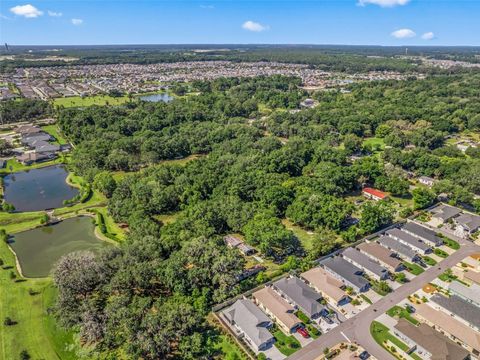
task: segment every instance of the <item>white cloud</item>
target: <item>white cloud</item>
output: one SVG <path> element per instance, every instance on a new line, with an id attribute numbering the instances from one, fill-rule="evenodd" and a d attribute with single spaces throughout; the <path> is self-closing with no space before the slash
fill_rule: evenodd
<path id="1" fill-rule="evenodd" d="M 27 4 L 25 5 L 19 5 L 15 6 L 10 9 L 11 12 L 16 15 L 21 16 L 28 18 L 35 18 L 40 16 L 43 15 L 43 11 L 41 11 L 32 5 L 31 4 Z"/>
<path id="2" fill-rule="evenodd" d="M 434 39 L 435 36 L 433 32 L 427 32 L 423 34 L 422 34 L 421 38 L 425 40 L 430 40 Z"/>
<path id="3" fill-rule="evenodd" d="M 402 6 L 407 4 L 411 0 L 359 0 L 358 5 L 363 6 L 370 4 L 379 5 L 377 6 L 386 7 Z"/>
<path id="4" fill-rule="evenodd" d="M 242 28 L 249 31 L 257 32 L 261 32 L 269 29 L 269 26 L 263 25 L 257 22 L 252 21 L 248 20 L 242 24 Z"/>
<path id="5" fill-rule="evenodd" d="M 72 20 L 71 18 L 71 23 L 76 26 L 78 26 L 82 24 L 83 22 L 83 20 L 81 19 L 73 18 Z"/>
<path id="6" fill-rule="evenodd" d="M 413 30 L 406 28 L 402 29 L 400 29 L 395 31 L 391 33 L 392 36 L 398 39 L 401 39 L 412 38 L 416 36 L 416 34 Z"/>
<path id="7" fill-rule="evenodd" d="M 48 11 L 48 15 L 52 17 L 61 17 L 63 14 L 60 12 L 56 12 L 49 10 Z"/>

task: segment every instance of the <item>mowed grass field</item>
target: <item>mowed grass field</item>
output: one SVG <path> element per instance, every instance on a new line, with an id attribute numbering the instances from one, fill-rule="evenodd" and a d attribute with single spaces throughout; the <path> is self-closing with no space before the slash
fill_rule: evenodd
<path id="1" fill-rule="evenodd" d="M 72 107 L 85 107 L 95 105 L 101 106 L 110 105 L 121 105 L 131 100 L 126 96 L 117 97 L 113 97 L 106 95 L 98 95 L 94 96 L 90 96 L 84 97 L 76 96 L 72 97 L 56 98 L 52 101 L 55 106 Z"/>
<path id="2" fill-rule="evenodd" d="M 59 145 L 63 145 L 68 143 L 68 142 L 65 138 L 60 132 L 60 130 L 57 125 L 48 125 L 46 126 L 42 126 L 42 130 L 48 133 L 54 137 Z"/>
<path id="3" fill-rule="evenodd" d="M 16 282 L 10 278 L 10 273 L 14 272 L 19 280 L 20 276 L 16 270 L 14 255 L 3 241 L 0 245 L 0 257 L 4 263 L 0 270 L 0 360 L 15 360 L 20 359 L 20 352 L 26 350 L 33 359 L 55 360 L 60 359 L 65 360 L 76 359 L 74 351 L 75 347 L 73 334 L 66 332 L 58 326 L 52 316 L 47 313 L 47 309 L 53 305 L 56 291 L 50 279 L 29 279 Z M 17 324 L 9 326 L 4 325 L 5 317 L 9 317 Z M 33 290 L 33 295 L 29 295 L 29 289 Z"/>

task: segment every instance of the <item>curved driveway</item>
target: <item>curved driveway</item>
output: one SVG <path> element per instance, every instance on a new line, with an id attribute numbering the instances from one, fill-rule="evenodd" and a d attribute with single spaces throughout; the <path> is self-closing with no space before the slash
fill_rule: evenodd
<path id="1" fill-rule="evenodd" d="M 451 268 L 468 256 L 472 254 L 480 251 L 480 246 L 470 242 L 463 240 L 461 248 L 451 255 L 437 264 L 416 277 L 408 283 L 403 285 L 391 293 L 358 314 L 344 322 L 335 328 L 328 332 L 287 358 L 287 360 L 314 360 L 322 356 L 323 352 L 326 347 L 332 347 L 341 342 L 356 342 L 368 351 L 371 355 L 380 360 L 396 360 L 393 356 L 379 345 L 375 341 L 370 334 L 370 325 L 374 319 L 392 307 L 436 278 L 447 269 Z"/>

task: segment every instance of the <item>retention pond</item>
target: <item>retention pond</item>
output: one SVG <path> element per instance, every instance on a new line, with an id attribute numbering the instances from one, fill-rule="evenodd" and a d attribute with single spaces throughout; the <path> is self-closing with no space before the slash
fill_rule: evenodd
<path id="1" fill-rule="evenodd" d="M 90 217 L 82 216 L 68 219 L 56 224 L 42 227 L 27 231 L 15 234 L 9 242 L 11 247 L 16 254 L 21 269 L 24 276 L 29 277 L 44 277 L 48 276 L 55 263 L 64 255 L 76 251 L 87 250 L 91 250 L 95 252 L 109 245 L 108 243 L 97 238 L 94 233 L 94 225 Z"/>
<path id="2" fill-rule="evenodd" d="M 42 168 L 18 172 L 4 176 L 4 200 L 14 206 L 16 211 L 36 211 L 54 208 L 62 207 L 64 201 L 74 197 L 78 194 L 78 190 L 65 182 L 69 172 L 61 165 L 55 165 Z"/>

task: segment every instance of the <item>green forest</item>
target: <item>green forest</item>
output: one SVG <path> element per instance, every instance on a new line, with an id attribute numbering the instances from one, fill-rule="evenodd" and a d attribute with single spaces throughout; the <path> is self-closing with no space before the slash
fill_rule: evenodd
<path id="1" fill-rule="evenodd" d="M 59 323 L 75 330 L 92 358 L 113 359 L 125 357 L 151 359 L 174 357 L 184 359 L 207 358 L 214 353 L 211 324 L 206 320 L 211 307 L 283 272 L 297 268 L 308 269 L 315 259 L 375 231 L 397 219 L 433 204 L 440 193 L 447 197 L 450 203 L 480 212 L 480 202 L 474 198 L 480 191 L 480 152 L 474 147 L 464 153 L 452 144 L 452 139 L 471 138 L 478 140 L 480 125 L 480 76 L 476 74 L 433 75 L 424 80 L 369 82 L 350 85 L 347 93 L 336 91 L 320 91 L 311 95 L 298 88 L 300 79 L 277 76 L 248 79 L 231 78 L 190 84 L 199 95 L 162 103 L 131 102 L 119 107 L 113 106 L 59 109 L 58 125 L 75 146 L 69 166 L 108 198 L 108 211 L 116 222 L 128 224 L 128 237 L 122 244 L 97 256 L 89 253 L 74 253 L 63 258 L 52 273 L 59 295 L 54 310 Z M 230 233 L 240 234 L 270 262 L 275 270 L 261 273 L 255 278 L 239 282 L 237 277 L 246 264 L 244 258 L 223 243 L 222 237 Z M 376 203 L 357 201 L 363 186 L 372 186 L 390 193 L 393 199 Z M 411 174 L 432 176 L 439 180 L 432 189 L 420 187 L 410 191 Z M 320 103 L 315 108 L 295 111 L 308 95 Z M 285 223 L 314 233 L 308 243 Z M 168 160 L 184 158 L 195 154 L 195 160 L 179 164 Z M 162 221 L 168 214 L 174 221 Z"/>

